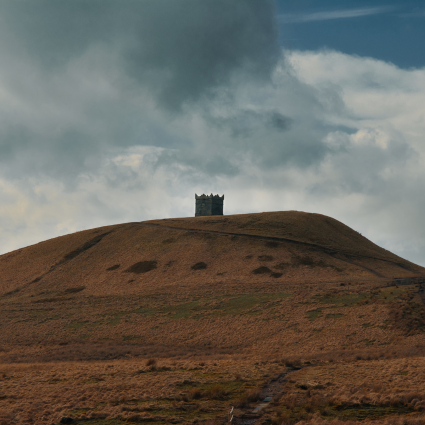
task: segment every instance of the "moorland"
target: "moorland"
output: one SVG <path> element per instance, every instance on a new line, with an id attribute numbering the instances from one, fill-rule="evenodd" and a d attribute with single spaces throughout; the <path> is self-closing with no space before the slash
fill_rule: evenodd
<path id="1" fill-rule="evenodd" d="M 327 216 L 293 211 L 252 214 L 171 219 L 121 224 L 83 231 L 41 242 L 0 256 L 0 424 L 114 424 L 150 422 L 157 424 L 226 423 L 232 406 L 234 424 L 415 424 L 425 423 L 425 309 L 424 305 L 425 269 L 379 247 L 354 230 Z"/>

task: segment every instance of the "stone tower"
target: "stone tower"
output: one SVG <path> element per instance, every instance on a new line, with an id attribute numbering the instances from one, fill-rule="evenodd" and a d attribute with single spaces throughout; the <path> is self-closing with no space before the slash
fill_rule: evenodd
<path id="1" fill-rule="evenodd" d="M 219 195 L 206 195 L 204 194 L 199 196 L 195 194 L 196 204 L 195 217 L 202 216 L 223 215 L 223 211 L 224 195 L 220 197 Z"/>

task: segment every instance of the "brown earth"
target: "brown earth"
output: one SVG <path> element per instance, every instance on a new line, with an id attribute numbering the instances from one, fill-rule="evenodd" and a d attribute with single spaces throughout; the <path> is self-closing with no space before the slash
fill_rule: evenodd
<path id="1" fill-rule="evenodd" d="M 420 367 L 425 345 L 425 310 L 422 300 L 425 269 L 384 250 L 340 222 L 323 215 L 290 211 L 255 214 L 172 219 L 123 224 L 84 231 L 49 240 L 0 256 L 0 423 L 9 424 L 58 422 L 60 415 L 69 415 L 85 423 L 120 424 L 131 420 L 138 422 L 185 423 L 210 420 L 223 421 L 229 404 L 238 405 L 237 415 L 247 414 L 267 391 L 261 388 L 274 376 L 281 376 L 273 385 L 273 401 L 252 420 L 273 420 L 276 425 L 287 423 L 320 423 L 324 420 L 393 420 L 396 416 L 418 420 L 422 406 L 421 386 L 425 381 L 421 374 L 415 382 L 416 397 L 412 399 L 406 383 L 400 379 L 394 397 L 383 390 L 368 398 L 369 387 L 362 386 L 363 392 L 349 392 L 360 382 L 351 371 L 367 363 L 360 373 L 372 379 L 383 367 L 396 372 L 398 360 L 407 371 Z M 333 370 L 340 376 L 352 377 L 352 384 L 329 377 L 332 386 L 321 383 L 319 376 Z M 290 374 L 294 384 L 281 377 L 291 368 L 291 361 L 308 367 Z M 145 368 L 146 358 L 157 358 L 162 366 Z M 358 404 L 363 416 L 353 414 L 349 408 Z"/>

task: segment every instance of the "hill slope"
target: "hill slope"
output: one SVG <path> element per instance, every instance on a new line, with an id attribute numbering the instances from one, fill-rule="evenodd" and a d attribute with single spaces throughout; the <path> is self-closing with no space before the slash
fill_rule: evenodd
<path id="1" fill-rule="evenodd" d="M 260 423 L 312 425 L 356 423 L 381 425 L 425 423 L 424 360 L 425 344 L 424 269 L 384 250 L 336 220 L 320 215 L 292 211 L 217 217 L 185 218 L 122 224 L 84 231 L 50 240 L 0 256 L 0 425 L 76 423 L 83 425 L 118 425 L 153 422 L 158 425 L 208 423 L 216 425 L 226 423 L 229 406 L 235 406 L 233 424 Z"/>
<path id="2" fill-rule="evenodd" d="M 322 352 L 348 347 L 355 349 L 386 345 L 402 338 L 407 344 L 422 343 L 423 308 L 417 283 L 395 288 L 393 279 L 425 276 L 425 270 L 379 247 L 340 222 L 322 215 L 291 211 L 255 214 L 158 220 L 103 227 L 60 237 L 0 256 L 0 306 L 4 314 L 0 329 L 0 342 L 4 349 L 0 357 L 5 361 L 47 356 L 51 358 L 90 358 L 94 356 L 119 356 L 126 351 L 135 355 L 225 352 L 243 351 L 248 354 L 267 352 Z"/>

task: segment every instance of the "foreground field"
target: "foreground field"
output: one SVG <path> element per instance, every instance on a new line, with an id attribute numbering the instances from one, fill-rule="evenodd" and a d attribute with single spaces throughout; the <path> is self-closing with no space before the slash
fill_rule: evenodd
<path id="1" fill-rule="evenodd" d="M 65 422 L 112 425 L 133 422 L 177 423 L 226 422 L 229 409 L 234 405 L 235 425 L 317 423 L 342 421 L 405 424 L 423 423 L 425 377 L 423 373 L 425 346 L 425 269 L 380 248 L 355 231 L 326 216 L 294 212 L 279 212 L 236 216 L 188 218 L 124 224 L 85 231 L 44 242 L 0 256 L 0 424 L 55 424 Z"/>
<path id="2" fill-rule="evenodd" d="M 258 383 L 270 373 L 267 365 L 256 366 L 242 361 L 222 361 L 210 363 L 187 361 L 159 361 L 151 360 L 147 362 L 125 360 L 112 362 L 54 363 L 8 365 L 1 368 L 2 386 L 0 409 L 4 423 L 51 423 L 66 415 L 87 423 L 115 423 L 145 421 L 164 423 L 192 422 L 196 419 L 203 420 L 225 415 L 229 403 L 242 399 L 247 390 L 257 387 Z M 114 422 L 103 422 L 107 418 Z"/>
<path id="3" fill-rule="evenodd" d="M 410 357 L 394 359 L 358 360 L 351 362 L 318 361 L 305 363 L 287 359 L 262 361 L 229 358 L 204 361 L 185 360 L 175 361 L 150 359 L 146 362 L 135 360 L 23 364 L 1 365 L 0 424 L 55 424 L 66 418 L 80 424 L 116 424 L 146 422 L 159 424 L 225 423 L 228 419 L 228 411 L 234 406 L 234 423 L 251 423 L 296 424 L 340 423 L 409 424 L 425 424 L 425 371 L 425 360 L 421 357 Z M 274 396 L 269 403 L 260 403 L 268 395 Z M 263 405 L 262 409 L 252 414 L 255 408 Z"/>

